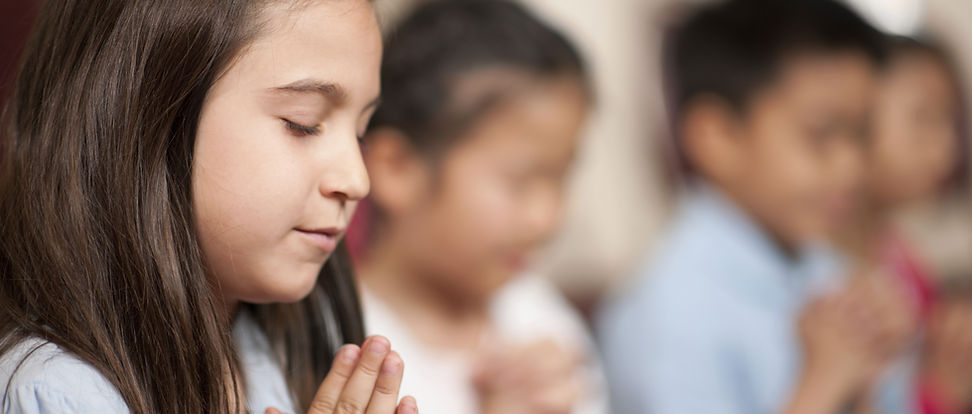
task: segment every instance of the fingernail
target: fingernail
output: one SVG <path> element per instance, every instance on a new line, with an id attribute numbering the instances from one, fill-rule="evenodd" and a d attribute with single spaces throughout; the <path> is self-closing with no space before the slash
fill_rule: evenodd
<path id="1" fill-rule="evenodd" d="M 403 410 L 405 414 L 418 414 L 418 410 L 416 400 L 412 396 L 405 396 L 402 401 Z"/>
<path id="2" fill-rule="evenodd" d="M 351 345 L 345 346 L 345 348 L 342 352 L 342 357 L 343 361 L 349 364 L 353 364 L 358 358 L 360 353 L 360 349 L 356 346 Z"/>
<path id="3" fill-rule="evenodd" d="M 403 365 L 400 357 L 396 353 L 392 353 L 385 359 L 382 365 L 382 373 L 388 375 L 394 375 L 398 374 L 401 370 Z"/>
<path id="4" fill-rule="evenodd" d="M 381 337 L 377 337 L 370 340 L 367 346 L 368 351 L 374 354 L 383 354 L 387 353 L 390 348 L 390 345 L 387 340 Z"/>

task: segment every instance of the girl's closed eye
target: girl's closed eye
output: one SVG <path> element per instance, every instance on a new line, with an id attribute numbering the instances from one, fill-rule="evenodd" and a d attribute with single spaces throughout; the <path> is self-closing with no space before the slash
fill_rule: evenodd
<path id="1" fill-rule="evenodd" d="M 297 136 L 302 136 L 319 135 L 321 131 L 321 128 L 319 124 L 317 125 L 309 126 L 293 122 L 287 119 L 282 119 L 288 129 L 293 134 Z"/>

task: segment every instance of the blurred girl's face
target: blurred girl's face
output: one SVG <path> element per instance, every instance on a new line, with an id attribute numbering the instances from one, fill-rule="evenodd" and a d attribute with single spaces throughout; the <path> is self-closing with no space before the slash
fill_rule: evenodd
<path id="1" fill-rule="evenodd" d="M 448 150 L 436 172 L 430 175 L 426 201 L 398 219 L 396 226 L 412 239 L 410 256 L 420 260 L 427 273 L 448 289 L 476 297 L 487 296 L 521 270 L 532 250 L 555 231 L 560 221 L 565 177 L 574 156 L 577 140 L 588 107 L 585 95 L 577 79 L 565 78 L 546 82 L 538 82 L 486 113 L 456 146 Z"/>
<path id="2" fill-rule="evenodd" d="M 382 49 L 378 26 L 371 6 L 364 0 L 332 0 L 315 2 L 298 10 L 276 4 L 265 11 L 265 32 L 249 45 L 210 90 L 200 118 L 193 159 L 193 189 L 195 220 L 207 270 L 227 302 L 293 302 L 306 296 L 314 286 L 318 272 L 341 238 L 358 200 L 369 192 L 369 182 L 361 157 L 358 141 L 375 106 L 379 91 L 379 68 Z"/>
<path id="3" fill-rule="evenodd" d="M 873 198 L 880 203 L 897 204 L 914 201 L 934 196 L 954 169 L 957 140 L 957 105 L 955 91 L 949 72 L 939 60 L 929 55 L 911 53 L 894 61 L 885 76 L 879 92 L 874 117 L 874 125 L 869 157 L 868 179 Z"/>

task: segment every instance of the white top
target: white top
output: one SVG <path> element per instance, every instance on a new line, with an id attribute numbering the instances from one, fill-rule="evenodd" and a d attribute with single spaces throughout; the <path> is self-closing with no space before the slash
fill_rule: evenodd
<path id="1" fill-rule="evenodd" d="M 585 377 L 590 387 L 574 410 L 573 414 L 604 414 L 608 412 L 604 375 L 596 355 L 591 337 L 581 318 L 546 279 L 531 275 L 516 278 L 501 289 L 490 305 L 492 329 L 498 336 L 488 340 L 509 344 L 526 344 L 547 339 L 554 341 L 563 347 L 581 352 L 588 362 L 579 374 Z M 385 335 L 405 362 L 405 373 L 400 395 L 411 395 L 415 397 L 423 414 L 474 414 L 479 412 L 477 397 L 471 378 L 474 360 L 470 354 L 434 349 L 420 342 L 390 308 L 363 286 L 362 295 L 366 326 L 370 334 Z"/>
<path id="2" fill-rule="evenodd" d="M 5 414 L 49 414 L 58 413 L 99 414 L 130 413 L 129 408 L 115 387 L 95 368 L 57 345 L 37 339 L 30 339 L 19 344 L 5 355 L 0 356 L 0 400 L 2 404 L 0 411 Z M 234 326 L 233 334 L 240 356 L 241 364 L 247 379 L 247 407 L 250 412 L 263 413 L 268 406 L 275 406 L 284 413 L 294 413 L 294 403 L 281 370 L 271 356 L 267 340 L 248 313 L 241 313 Z"/>

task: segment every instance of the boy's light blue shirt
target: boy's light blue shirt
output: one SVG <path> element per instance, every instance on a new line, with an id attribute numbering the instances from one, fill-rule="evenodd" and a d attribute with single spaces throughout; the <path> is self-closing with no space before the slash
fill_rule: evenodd
<path id="1" fill-rule="evenodd" d="M 670 233 L 664 240 L 654 260 L 641 271 L 636 285 L 601 313 L 598 326 L 616 414 L 774 414 L 780 412 L 792 393 L 801 367 L 800 344 L 796 325 L 802 305 L 817 294 L 842 282 L 840 258 L 824 249 L 809 249 L 794 258 L 786 257 L 747 215 L 714 189 L 702 187 L 691 192 L 682 203 Z M 911 412 L 906 379 L 891 381 L 879 392 L 882 412 Z"/>

